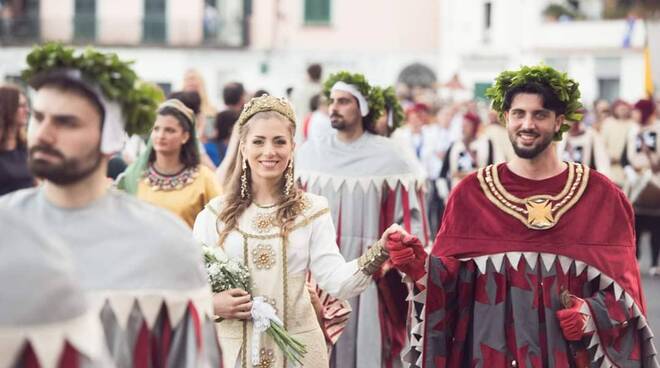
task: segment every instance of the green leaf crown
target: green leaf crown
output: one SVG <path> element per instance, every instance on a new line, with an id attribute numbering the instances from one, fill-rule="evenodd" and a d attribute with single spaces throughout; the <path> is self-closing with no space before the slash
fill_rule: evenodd
<path id="1" fill-rule="evenodd" d="M 554 92 L 560 101 L 564 103 L 566 107 L 564 115 L 566 120 L 562 125 L 559 132 L 556 133 L 554 139 L 561 140 L 563 133 L 571 129 L 568 123 L 572 122 L 581 121 L 583 115 L 580 111 L 583 105 L 580 101 L 579 83 L 569 78 L 566 73 L 560 72 L 546 65 L 537 65 L 535 66 L 524 66 L 520 69 L 516 71 L 503 71 L 495 80 L 495 84 L 486 90 L 486 96 L 492 100 L 492 107 L 498 114 L 501 122 L 505 122 L 504 113 L 504 103 L 507 92 L 513 88 L 531 83 L 536 83 L 550 87 Z"/>
<path id="2" fill-rule="evenodd" d="M 401 126 L 405 118 L 404 111 L 396 95 L 395 89 L 391 86 L 381 90 L 382 95 L 384 99 L 385 109 L 387 111 L 391 111 L 393 115 L 393 127 L 389 128 L 392 131 L 396 130 L 397 128 Z"/>
<path id="3" fill-rule="evenodd" d="M 98 87 L 106 99 L 118 103 L 121 107 L 125 125 L 125 129 L 128 134 L 145 134 L 150 130 L 155 120 L 158 105 L 164 98 L 162 90 L 155 85 L 141 81 L 131 67 L 132 62 L 123 61 L 114 53 L 103 53 L 88 47 L 84 52 L 76 53 L 73 48 L 66 47 L 59 43 L 48 43 L 34 47 L 27 57 L 28 67 L 22 73 L 22 78 L 28 83 L 37 76 L 60 70 L 79 70 L 84 81 Z"/>
<path id="4" fill-rule="evenodd" d="M 342 81 L 348 84 L 355 86 L 365 98 L 368 101 L 369 113 L 364 119 L 368 124 L 373 124 L 380 117 L 384 110 L 385 105 L 385 101 L 380 88 L 372 87 L 367 81 L 363 74 L 356 73 L 352 73 L 345 71 L 340 71 L 340 72 L 330 75 L 324 84 L 324 95 L 328 98 L 330 97 L 331 89 L 337 82 Z"/>

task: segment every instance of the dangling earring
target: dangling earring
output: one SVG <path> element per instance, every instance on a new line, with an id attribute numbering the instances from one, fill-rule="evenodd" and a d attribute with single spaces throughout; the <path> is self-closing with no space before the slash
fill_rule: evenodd
<path id="1" fill-rule="evenodd" d="M 286 172 L 285 176 L 284 193 L 285 197 L 287 197 L 290 195 L 294 185 L 293 164 L 293 160 L 290 160 Z"/>
<path id="2" fill-rule="evenodd" d="M 241 198 L 246 200 L 249 196 L 248 189 L 247 166 L 247 160 L 244 160 L 242 164 L 241 186 Z"/>

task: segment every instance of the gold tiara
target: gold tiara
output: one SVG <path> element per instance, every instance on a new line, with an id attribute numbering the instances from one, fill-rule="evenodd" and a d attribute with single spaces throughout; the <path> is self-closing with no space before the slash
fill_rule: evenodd
<path id="1" fill-rule="evenodd" d="M 253 98 L 245 104 L 237 121 L 239 126 L 243 126 L 248 120 L 256 114 L 262 112 L 274 111 L 279 113 L 284 116 L 293 123 L 295 128 L 296 122 L 296 118 L 294 110 L 292 106 L 286 98 L 282 97 L 278 98 L 270 95 L 265 95 Z"/>

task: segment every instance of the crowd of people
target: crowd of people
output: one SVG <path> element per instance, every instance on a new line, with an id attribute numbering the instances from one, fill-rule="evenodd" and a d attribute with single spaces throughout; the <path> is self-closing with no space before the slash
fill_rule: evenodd
<path id="1" fill-rule="evenodd" d="M 373 85 L 361 74 L 343 71 L 324 77 L 320 64 L 309 65 L 306 81 L 288 91 L 288 99 L 260 90 L 250 94 L 239 81 L 223 86 L 223 109 L 216 108 L 198 71 L 185 72 L 181 89 L 166 96 L 155 86 L 144 82 L 118 56 L 91 50 L 80 54 L 59 44 L 44 44 L 31 51 L 23 77 L 31 93 L 14 86 L 0 86 L 0 225 L 4 239 L 0 248 L 0 280 L 8 283 L 0 300 L 0 366 L 25 367 L 379 367 L 658 366 L 637 264 L 640 234 L 650 232 L 652 275 L 660 274 L 660 163 L 658 103 L 648 98 L 635 102 L 597 100 L 589 110 L 581 105 L 578 83 L 548 66 L 530 66 L 500 74 L 487 93 L 490 102 L 441 100 L 432 92 Z M 220 258 L 239 261 L 250 274 L 252 289 L 211 290 L 201 247 L 213 248 Z M 300 361 L 293 361 L 255 317 L 256 298 L 268 304 L 288 334 L 305 348 Z"/>

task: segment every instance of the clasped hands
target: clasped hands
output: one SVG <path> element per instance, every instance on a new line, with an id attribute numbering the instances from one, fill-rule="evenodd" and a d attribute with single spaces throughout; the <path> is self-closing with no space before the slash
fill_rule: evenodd
<path id="1" fill-rule="evenodd" d="M 390 261 L 395 268 L 409 276 L 415 281 L 422 278 L 426 272 L 425 265 L 427 254 L 421 241 L 416 237 L 408 233 L 398 224 L 394 224 L 385 231 L 381 239 L 385 247 L 389 253 Z"/>

